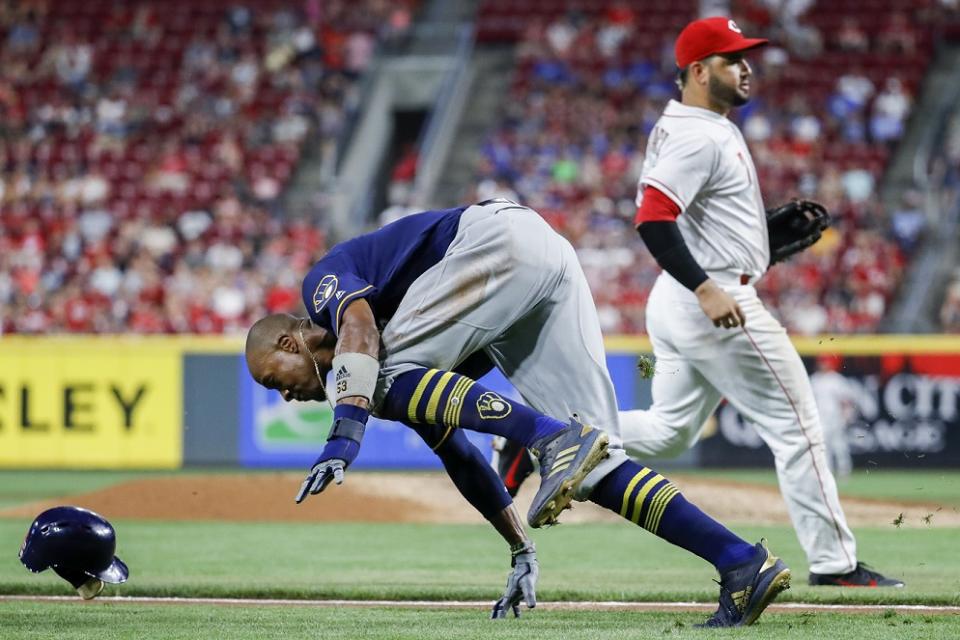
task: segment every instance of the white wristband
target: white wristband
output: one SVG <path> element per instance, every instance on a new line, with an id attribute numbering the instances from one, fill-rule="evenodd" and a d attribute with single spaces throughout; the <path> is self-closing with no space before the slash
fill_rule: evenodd
<path id="1" fill-rule="evenodd" d="M 366 354 L 351 352 L 336 355 L 332 360 L 332 370 L 334 378 L 334 392 L 333 396 L 334 404 L 344 397 L 358 396 L 366 398 L 368 401 L 372 400 L 378 378 L 380 367 L 378 360 Z"/>

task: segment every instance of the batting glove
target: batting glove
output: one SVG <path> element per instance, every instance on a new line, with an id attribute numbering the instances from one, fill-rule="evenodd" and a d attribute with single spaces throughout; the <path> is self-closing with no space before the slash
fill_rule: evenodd
<path id="1" fill-rule="evenodd" d="M 520 617 L 520 602 L 524 601 L 528 608 L 534 608 L 536 604 L 536 598 L 535 589 L 539 574 L 539 568 L 534 545 L 529 539 L 511 548 L 513 570 L 509 576 L 504 594 L 494 605 L 491 618 L 496 619 L 507 618 L 507 609 L 512 609 L 514 617 Z"/>
<path id="2" fill-rule="evenodd" d="M 345 470 L 356 458 L 359 451 L 365 425 L 357 421 L 347 418 L 337 418 L 334 423 L 331 434 L 323 451 L 317 459 L 303 482 L 295 499 L 299 505 L 307 496 L 321 493 L 332 480 L 338 485 L 343 483 Z"/>

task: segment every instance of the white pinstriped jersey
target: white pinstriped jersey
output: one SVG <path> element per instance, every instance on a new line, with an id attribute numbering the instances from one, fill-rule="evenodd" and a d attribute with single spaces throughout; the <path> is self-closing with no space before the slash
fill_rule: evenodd
<path id="1" fill-rule="evenodd" d="M 755 168 L 747 146 L 737 126 L 726 117 L 706 109 L 684 105 L 671 99 L 650 135 L 639 183 L 637 206 L 641 204 L 643 187 L 647 185 L 657 188 L 679 206 L 682 213 L 676 221 L 692 255 L 707 273 L 748 274 L 753 282 L 765 272 L 769 263 L 769 246 L 764 208 Z"/>

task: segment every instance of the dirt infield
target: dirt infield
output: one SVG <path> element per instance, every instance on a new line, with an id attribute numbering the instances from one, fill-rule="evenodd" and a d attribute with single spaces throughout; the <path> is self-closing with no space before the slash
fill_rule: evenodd
<path id="1" fill-rule="evenodd" d="M 321 496 L 312 498 L 302 505 L 296 505 L 293 498 L 302 480 L 301 473 L 187 474 L 137 479 L 88 493 L 76 494 L 0 510 L 0 516 L 32 517 L 43 508 L 68 503 L 111 514 L 112 518 L 183 520 L 347 522 L 482 523 L 482 518 L 471 509 L 444 475 L 435 473 L 348 472 L 344 485 L 331 487 Z M 776 525 L 789 522 L 785 505 L 776 488 L 680 475 L 672 477 L 685 496 L 721 521 Z M 889 526 L 902 513 L 904 527 L 960 526 L 960 512 L 931 503 L 908 503 L 846 498 L 842 501 L 848 519 L 852 526 Z M 617 521 L 619 517 L 590 503 L 579 503 L 563 517 L 567 523 Z M 516 500 L 522 514 L 526 511 L 538 483 L 530 481 Z M 928 525 L 922 518 L 933 513 Z"/>

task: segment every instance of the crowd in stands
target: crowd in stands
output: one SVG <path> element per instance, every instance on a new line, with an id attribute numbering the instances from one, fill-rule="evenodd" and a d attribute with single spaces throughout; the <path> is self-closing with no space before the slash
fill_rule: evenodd
<path id="1" fill-rule="evenodd" d="M 960 333 L 960 270 L 956 270 L 944 294 L 944 300 L 939 313 L 940 325 L 944 333 Z"/>
<path id="2" fill-rule="evenodd" d="M 357 105 L 358 81 L 380 44 L 408 33 L 417 0 L 165 0 L 58 2 L 54 0 L 0 1 L 0 333 L 211 333 L 243 331 L 260 313 L 297 309 L 301 274 L 328 244 L 319 224 L 284 213 L 282 200 L 308 136 L 333 155 Z M 930 55 L 932 8 L 903 13 L 895 0 L 875 0 L 879 10 L 858 16 L 842 2 L 734 2 L 735 15 L 746 32 L 767 34 L 775 43 L 754 55 L 756 98 L 733 114 L 752 148 L 768 207 L 795 196 L 819 199 L 837 220 L 814 249 L 770 271 L 760 284 L 763 297 L 791 332 L 876 331 L 909 259 L 927 232 L 918 196 L 908 192 L 897 206 L 885 210 L 876 192 L 891 152 L 902 135 Z M 629 3 L 546 0 L 481 0 L 479 39 L 518 41 L 515 83 L 498 124 L 483 146 L 475 198 L 505 195 L 532 205 L 575 244 L 593 289 L 605 332 L 644 332 L 644 302 L 659 269 L 633 231 L 634 198 L 647 135 L 668 99 L 676 96 L 672 39 L 697 10 L 692 0 L 679 0 L 638 14 Z M 950 288 L 941 317 L 944 328 L 958 330 L 960 291 Z M 409 182 L 400 162 L 393 182 Z"/>
<path id="3" fill-rule="evenodd" d="M 955 222 L 960 218 L 960 114 L 955 114 L 949 123 L 945 134 L 943 152 L 934 171 L 935 177 L 942 181 L 940 209 L 946 213 L 945 222 L 949 219 Z M 960 267 L 957 267 L 952 275 L 944 292 L 942 305 L 939 310 L 939 324 L 942 331 L 949 333 L 960 333 Z"/>
<path id="4" fill-rule="evenodd" d="M 861 16 L 844 3 L 734 2 L 734 14 L 745 33 L 767 35 L 773 43 L 750 57 L 755 73 L 754 100 L 732 114 L 750 144 L 767 208 L 797 196 L 824 202 L 836 222 L 815 247 L 787 263 L 772 268 L 758 286 L 771 311 L 794 333 L 876 331 L 901 280 L 903 269 L 926 229 L 916 196 L 911 193 L 891 212 L 882 205 L 877 190 L 894 146 L 902 136 L 930 54 L 929 30 L 934 11 L 881 11 Z M 633 229 L 636 188 L 647 136 L 667 101 L 677 96 L 672 39 L 695 13 L 693 3 L 678 2 L 639 14 L 626 3 L 583 3 L 584 11 L 559 10 L 538 15 L 533 3 L 486 0 L 481 10 L 480 39 L 518 41 L 514 85 L 499 122 L 486 141 L 479 162 L 477 197 L 500 195 L 517 198 L 544 214 L 576 247 L 588 276 L 606 332 L 644 332 L 644 302 L 659 270 Z M 520 26 L 510 19 L 514 12 L 524 13 Z M 779 14 L 769 6 L 787 7 Z"/>
<path id="5" fill-rule="evenodd" d="M 397 0 L 206 0 L 7 1 L 0 3 L 0 333 L 22 333 L 213 333 L 242 331 L 263 312 L 295 309 L 299 302 L 299 282 L 306 268 L 325 250 L 326 239 L 312 220 L 283 217 L 281 198 L 309 135 L 332 154 L 357 102 L 357 79 L 370 63 L 378 42 L 401 37 L 411 25 L 411 3 Z"/>

